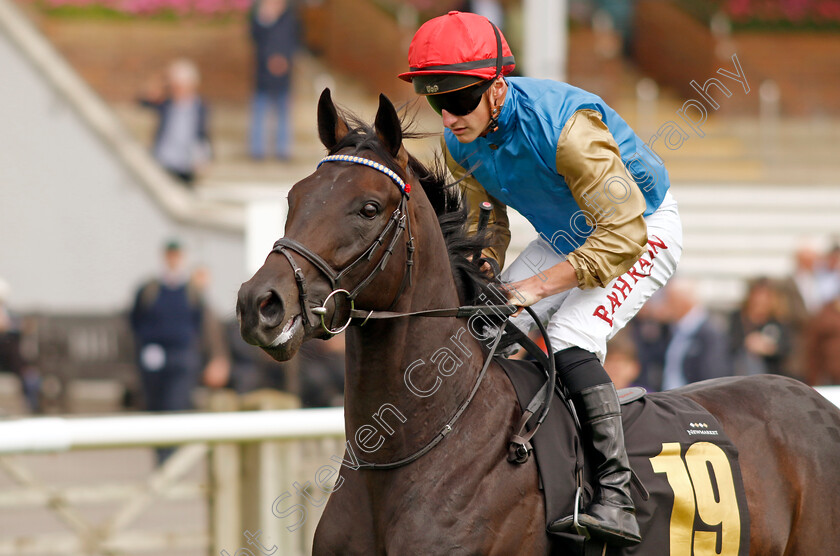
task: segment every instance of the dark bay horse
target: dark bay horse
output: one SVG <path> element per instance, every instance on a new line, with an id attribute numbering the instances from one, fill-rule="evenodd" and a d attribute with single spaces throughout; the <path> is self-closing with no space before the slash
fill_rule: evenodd
<path id="1" fill-rule="evenodd" d="M 559 550 L 546 533 L 544 502 L 534 457 L 521 466 L 508 463 L 508 440 L 522 414 L 511 383 L 494 361 L 476 389 L 487 352 L 486 341 L 470 332 L 466 319 L 417 317 L 356 321 L 347 328 L 345 418 L 348 449 L 340 475 L 315 534 L 314 554 L 499 554 L 548 554 Z M 477 303 L 479 277 L 465 258 L 477 248 L 461 229 L 464 219 L 457 196 L 436 171 L 428 170 L 404 150 L 402 125 L 392 104 L 382 95 L 373 128 L 339 114 L 326 90 L 318 105 L 318 134 L 330 154 L 352 158 L 331 159 L 291 189 L 285 235 L 263 266 L 240 290 L 237 307 L 243 337 L 280 361 L 294 356 L 303 341 L 328 335 L 326 326 L 338 330 L 349 319 L 349 296 L 356 311 L 411 312 Z M 761 555 L 833 555 L 840 545 L 840 413 L 817 393 L 799 383 L 778 376 L 713 380 L 674 392 L 697 401 L 715 415 L 738 448 L 750 513 L 750 554 Z M 383 465 L 411 457 L 439 439 L 439 443 L 409 463 L 390 469 L 350 469 L 360 461 Z M 454 427 L 446 426 L 467 400 L 471 400 Z M 572 468 L 555 471 L 573 475 Z"/>

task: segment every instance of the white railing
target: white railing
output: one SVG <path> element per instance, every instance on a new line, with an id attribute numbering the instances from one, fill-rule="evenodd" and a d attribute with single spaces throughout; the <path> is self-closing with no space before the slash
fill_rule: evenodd
<path id="1" fill-rule="evenodd" d="M 815 388 L 818 392 L 840 409 L 840 386 L 825 386 Z"/>
<path id="2" fill-rule="evenodd" d="M 43 452 L 56 452 L 79 449 L 112 448 L 143 446 L 161 446 L 203 442 L 222 443 L 237 443 L 276 440 L 293 440 L 309 438 L 342 437 L 344 433 L 343 408 L 241 412 L 193 413 L 158 415 L 109 416 L 84 418 L 62 417 L 30 418 L 0 422 L 0 454 Z"/>
<path id="3" fill-rule="evenodd" d="M 306 495 L 299 490 L 311 482 L 317 470 L 327 465 L 341 468 L 331 457 L 342 458 L 344 450 L 344 417 L 342 408 L 330 408 L 86 417 L 42 417 L 0 421 L 0 472 L 19 488 L 0 490 L 0 509 L 27 511 L 40 508 L 50 511 L 71 530 L 66 534 L 1 531 L 0 536 L 0 556 L 35 554 L 131 554 L 140 550 L 155 550 L 162 554 L 187 547 L 211 554 L 248 554 L 244 531 L 261 532 L 263 540 L 278 547 L 279 553 L 294 556 L 310 553 L 313 533 L 324 507 L 310 504 Z M 75 486 L 48 484 L 28 467 L 36 461 L 25 454 L 43 454 L 81 450 L 114 449 L 175 445 L 181 447 L 167 462 L 141 481 Z M 166 530 L 145 530 L 139 519 L 157 503 L 165 501 L 187 501 L 208 506 L 206 530 L 181 531 L 177 523 Z M 277 508 L 291 508 L 297 503 L 306 510 L 305 522 L 287 531 L 299 518 L 282 519 L 275 511 L 275 501 L 285 493 L 290 493 Z M 103 502 L 121 504 L 104 520 L 92 521 L 82 510 L 82 505 Z M 201 523 L 190 518 L 184 526 L 193 527 Z"/>
<path id="4" fill-rule="evenodd" d="M 341 438 L 344 434 L 344 417 L 343 408 L 240 412 L 192 413 L 161 415 L 108 416 L 83 418 L 63 417 L 30 418 L 0 422 L 0 454 L 16 454 L 38 452 L 56 452 L 79 449 L 114 448 L 175 445 L 193 443 L 239 443 L 276 440 L 285 441 L 312 438 Z M 815 389 L 840 409 L 840 386 L 816 387 Z"/>
<path id="5" fill-rule="evenodd" d="M 259 532 L 282 554 L 295 555 L 310 553 L 313 532 L 324 506 L 311 504 L 299 492 L 283 502 L 282 509 L 297 504 L 306 511 L 305 524 L 291 532 L 287 529 L 293 519 L 279 519 L 272 503 L 286 492 L 292 492 L 325 465 L 339 466 L 331 456 L 341 456 L 344 449 L 344 423 L 343 408 L 91 417 L 41 417 L 0 422 L 0 469 L 23 489 L 0 492 L 0 507 L 21 509 L 39 506 L 51 509 L 73 532 L 62 537 L 0 536 L 0 555 L 122 553 L 145 549 L 165 552 L 181 547 L 200 548 L 210 554 L 247 554 L 244 531 Z M 94 486 L 60 488 L 43 483 L 26 466 L 19 454 L 166 445 L 184 445 L 174 456 L 142 483 L 102 485 L 100 493 Z M 130 531 L 137 517 L 149 508 L 155 499 L 184 499 L 204 497 L 210 508 L 207 532 Z M 76 509 L 76 505 L 96 500 L 117 501 L 125 498 L 125 503 L 101 523 L 93 523 Z M 189 483 L 189 472 L 206 461 L 207 482 Z M 840 408 L 840 386 L 817 388 L 829 400 Z"/>

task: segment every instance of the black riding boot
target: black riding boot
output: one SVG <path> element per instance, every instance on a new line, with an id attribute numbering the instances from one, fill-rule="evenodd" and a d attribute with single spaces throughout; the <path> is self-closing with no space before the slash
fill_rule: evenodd
<path id="1" fill-rule="evenodd" d="M 639 543 L 641 539 L 633 502 L 629 493 L 631 474 L 628 457 L 626 453 L 619 400 L 614 385 L 609 383 L 588 387 L 579 393 L 576 405 L 583 413 L 580 417 L 585 436 L 590 438 L 598 459 L 596 473 L 599 487 L 594 500 L 584 513 L 579 514 L 579 523 L 585 527 L 591 535 L 615 546 L 628 546 Z M 573 515 L 554 522 L 549 527 L 549 531 L 566 532 L 573 529 Z"/>

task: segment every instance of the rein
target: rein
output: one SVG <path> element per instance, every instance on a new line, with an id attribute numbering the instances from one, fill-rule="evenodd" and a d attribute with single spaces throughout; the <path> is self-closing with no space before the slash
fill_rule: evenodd
<path id="1" fill-rule="evenodd" d="M 403 313 L 399 312 L 356 309 L 354 303 L 356 297 L 386 266 L 400 237 L 408 232 L 406 267 L 400 287 L 391 305 L 392 309 L 412 279 L 414 244 L 407 209 L 410 186 L 391 169 L 367 158 L 347 155 L 330 155 L 321 160 L 318 167 L 327 162 L 346 162 L 367 166 L 388 176 L 402 192 L 399 204 L 374 242 L 344 269 L 337 271 L 320 256 L 296 240 L 285 238 L 278 239 L 272 250 L 285 256 L 293 270 L 298 289 L 303 324 L 309 331 L 318 326 L 309 319 L 310 314 L 319 315 L 322 328 L 328 333 L 334 335 L 343 331 L 356 319 L 363 318 L 360 327 L 370 319 L 389 319 L 411 317 L 470 317 L 478 314 L 509 317 L 519 308 L 510 304 L 467 306 L 423 310 Z M 526 463 L 532 451 L 530 441 L 548 413 L 556 376 L 553 357 L 547 357 L 522 333 L 507 320 L 504 326 L 500 327 L 487 357 L 470 393 L 439 433 L 422 448 L 411 455 L 397 461 L 385 463 L 360 462 L 359 469 L 374 470 L 394 469 L 410 464 L 429 452 L 453 430 L 453 426 L 469 405 L 476 394 L 503 336 L 507 336 L 510 343 L 518 341 L 544 363 L 549 379 L 527 406 L 510 440 L 508 461 L 519 464 Z M 329 280 L 332 290 L 320 305 L 309 301 L 307 285 L 303 272 L 294 259 L 293 251 L 310 262 Z M 368 275 L 349 291 L 341 287 L 341 282 L 357 265 L 370 260 L 385 244 L 385 238 L 393 229 L 393 235 L 380 261 Z M 325 323 L 328 301 L 337 294 L 345 295 L 350 304 L 349 318 L 340 328 L 332 328 Z M 549 339 L 543 326 L 531 308 L 524 308 L 534 318 L 544 337 L 547 348 L 551 354 Z M 536 422 L 529 431 L 527 425 L 539 410 Z"/>
<path id="2" fill-rule="evenodd" d="M 492 360 L 492 358 L 503 335 L 503 329 L 500 329 L 497 335 L 475 383 L 469 395 L 461 404 L 456 412 L 447 422 L 438 434 L 428 443 L 422 448 L 409 456 L 393 462 L 383 463 L 377 463 L 363 462 L 357 455 L 357 460 L 359 464 L 359 469 L 372 470 L 386 470 L 401 467 L 409 464 L 415 461 L 424 455 L 432 449 L 446 437 L 453 429 L 455 423 L 470 404 L 478 390 L 481 383 Z"/>

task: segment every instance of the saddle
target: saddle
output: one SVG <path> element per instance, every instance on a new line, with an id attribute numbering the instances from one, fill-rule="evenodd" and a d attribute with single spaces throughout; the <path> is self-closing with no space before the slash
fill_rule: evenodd
<path id="1" fill-rule="evenodd" d="M 719 554 L 747 556 L 749 552 L 749 514 L 735 445 L 726 436 L 720 423 L 699 404 L 677 393 L 646 393 L 640 388 L 619 391 L 627 450 L 636 478 L 631 489 L 642 536 L 641 544 L 625 548 L 611 547 L 581 534 L 551 534 L 556 553 L 580 555 Z M 593 499 L 594 478 L 593 458 L 585 451 L 574 415 L 558 388 L 550 411 L 531 439 L 545 501 L 546 523 L 575 513 L 576 500 L 580 511 Z M 516 390 L 520 406 L 524 409 L 545 384 L 547 374 L 538 363 L 496 357 Z"/>

